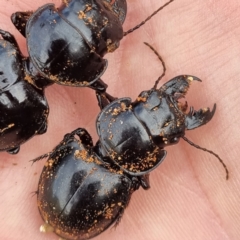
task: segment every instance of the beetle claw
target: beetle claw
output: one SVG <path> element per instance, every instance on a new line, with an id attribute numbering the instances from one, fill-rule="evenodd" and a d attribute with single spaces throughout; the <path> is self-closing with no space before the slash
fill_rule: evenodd
<path id="1" fill-rule="evenodd" d="M 191 107 L 189 112 L 186 116 L 185 123 L 186 128 L 189 130 L 199 127 L 209 122 L 212 118 L 215 113 L 216 109 L 216 104 L 214 104 L 212 111 L 208 108 L 204 108 L 197 111 L 194 110 L 193 107 Z"/>

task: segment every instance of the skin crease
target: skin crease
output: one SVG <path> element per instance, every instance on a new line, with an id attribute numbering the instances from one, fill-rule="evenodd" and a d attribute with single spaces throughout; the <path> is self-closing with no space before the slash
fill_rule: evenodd
<path id="1" fill-rule="evenodd" d="M 116 53 L 106 55 L 110 65 L 102 78 L 109 86 L 108 92 L 114 96 L 121 97 L 129 96 L 134 100 L 141 91 L 150 89 L 162 71 L 161 63 L 152 52 L 142 42 L 147 42 L 154 46 L 166 62 L 167 72 L 161 84 L 180 74 L 192 74 L 202 79 L 203 83 L 193 83 L 187 97 L 189 105 L 197 109 L 217 104 L 217 111 L 212 121 L 200 128 L 186 133 L 187 137 L 195 143 L 214 151 L 223 158 L 230 171 L 230 179 L 226 182 L 224 170 L 215 157 L 192 147 L 182 140 L 178 145 L 167 148 L 168 156 L 161 166 L 152 172 L 150 177 L 151 189 L 147 192 L 141 189 L 133 194 L 131 201 L 118 227 L 109 230 L 94 239 L 99 240 L 147 240 L 177 240 L 182 239 L 207 240 L 238 240 L 240 235 L 240 179 L 239 175 L 240 167 L 238 159 L 239 155 L 240 130 L 238 124 L 240 77 L 240 26 L 240 3 L 236 0 L 228 1 L 204 1 L 178 0 L 172 3 L 143 27 L 125 38 Z M 2 152 L 0 164 L 0 239 L 9 240 L 34 240 L 59 239 L 53 233 L 45 235 L 39 232 L 39 226 L 43 223 L 37 209 L 36 198 L 31 193 L 37 189 L 38 181 L 45 159 L 33 165 L 28 161 L 49 151 L 62 140 L 64 134 L 78 127 L 85 127 L 96 141 L 95 119 L 99 111 L 94 92 L 86 88 L 73 88 L 54 85 L 45 90 L 50 107 L 49 128 L 46 134 L 35 137 L 22 146 L 19 154 L 15 156 Z M 0 0 L 0 28 L 11 32 L 16 38 L 24 55 L 27 55 L 25 40 L 12 25 L 9 17 L 13 12 L 35 9 L 49 2 L 59 5 L 61 1 L 37 0 Z M 128 16 L 123 28 L 127 30 L 137 24 L 165 2 L 157 0 L 128 0 Z"/>

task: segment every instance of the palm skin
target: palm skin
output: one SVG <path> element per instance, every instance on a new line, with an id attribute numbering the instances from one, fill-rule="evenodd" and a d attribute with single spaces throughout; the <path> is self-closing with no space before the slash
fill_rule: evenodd
<path id="1" fill-rule="evenodd" d="M 180 239 L 209 240 L 224 239 L 238 240 L 240 235 L 239 174 L 240 168 L 238 164 L 240 133 L 237 123 L 239 119 L 240 57 L 240 37 L 239 18 L 240 3 L 236 0 L 227 3 L 223 1 L 204 1 L 176 0 L 140 29 L 123 39 L 118 50 L 106 56 L 109 61 L 109 66 L 102 78 L 109 86 L 108 92 L 117 97 L 129 96 L 134 100 L 142 90 L 150 89 L 163 70 L 156 56 L 142 43 L 147 42 L 154 46 L 164 59 L 167 67 L 167 72 L 161 84 L 180 74 L 190 74 L 201 78 L 204 82 L 193 84 L 187 96 L 189 104 L 197 109 L 217 103 L 217 111 L 212 121 L 200 128 L 186 133 L 187 137 L 197 144 L 215 151 L 225 160 L 230 172 L 230 179 L 226 182 L 224 170 L 214 157 L 196 149 L 181 141 L 178 145 L 167 148 L 168 155 L 163 164 L 151 173 L 151 187 L 149 191 L 140 190 L 135 193 L 118 227 L 105 232 L 94 239 L 137 240 L 176 240 Z M 51 150 L 62 138 L 64 134 L 78 127 L 85 127 L 96 142 L 95 118 L 99 112 L 94 92 L 86 88 L 73 88 L 54 85 L 45 90 L 50 107 L 50 113 L 47 133 L 33 138 L 21 146 L 20 154 L 13 156 L 2 152 L 0 166 L 0 194 L 1 198 L 0 209 L 0 239 L 11 240 L 30 240 L 59 239 L 53 234 L 44 235 L 39 232 L 39 227 L 42 223 L 36 204 L 36 198 L 31 193 L 37 190 L 38 180 L 45 160 L 31 165 L 30 160 Z M 30 1 L 2 0 L 0 4 L 0 28 L 11 32 L 16 38 L 23 53 L 27 55 L 25 41 L 10 22 L 10 15 L 14 12 L 34 9 L 50 1 L 48 0 Z M 128 14 L 124 26 L 125 31 L 136 25 L 165 2 L 157 0 L 146 1 L 128 1 Z M 55 0 L 50 2 L 59 5 L 60 1 Z"/>

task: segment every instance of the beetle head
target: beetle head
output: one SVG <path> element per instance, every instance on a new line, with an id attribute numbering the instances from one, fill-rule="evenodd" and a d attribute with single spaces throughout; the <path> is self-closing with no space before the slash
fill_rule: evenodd
<path id="1" fill-rule="evenodd" d="M 177 77 L 176 77 L 166 83 L 158 90 L 153 89 L 149 91 L 142 92 L 137 99 L 135 109 L 135 113 L 139 119 L 143 122 L 150 133 L 154 142 L 161 148 L 178 143 L 179 139 L 185 135 L 185 130 L 190 130 L 201 126 L 210 121 L 214 114 L 216 109 L 216 104 L 211 112 L 209 108 L 205 108 L 195 111 L 191 106 L 189 112 L 186 111 L 188 107 L 187 102 L 183 103 L 177 100 L 184 98 L 189 88 L 192 81 L 202 81 L 196 77 L 188 75 L 182 75 Z M 139 106 L 143 104 L 145 107 L 137 107 Z"/>

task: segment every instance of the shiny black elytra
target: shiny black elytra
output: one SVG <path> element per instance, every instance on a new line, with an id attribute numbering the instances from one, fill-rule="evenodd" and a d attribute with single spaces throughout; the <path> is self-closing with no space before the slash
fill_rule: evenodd
<path id="1" fill-rule="evenodd" d="M 107 61 L 102 57 L 108 52 L 112 52 L 119 46 L 119 42 L 123 36 L 122 24 L 125 19 L 127 9 L 126 0 L 117 0 L 113 1 L 105 0 L 71 0 L 63 2 L 61 6 L 57 8 L 52 4 L 47 4 L 41 7 L 34 12 L 17 12 L 12 15 L 12 22 L 27 40 L 27 46 L 29 54 L 29 61 L 34 71 L 31 76 L 34 78 L 35 74 L 39 74 L 55 83 L 71 86 L 92 86 L 94 82 L 97 88 L 98 82 L 101 87 L 105 87 L 99 79 L 104 72 L 107 66 Z"/>
<path id="2" fill-rule="evenodd" d="M 45 97 L 43 89 L 35 84 L 29 84 L 28 72 L 25 59 L 22 57 L 14 37 L 10 33 L 0 30 L 0 35 L 3 37 L 0 40 L 0 90 L 0 147 L 0 151 L 7 151 L 13 154 L 19 152 L 19 146 L 36 134 L 42 134 L 46 132 L 47 128 L 47 120 L 49 109 L 47 101 Z M 36 77 L 36 82 L 43 83 L 45 80 L 40 76 Z"/>
<path id="3" fill-rule="evenodd" d="M 140 27 L 153 16 L 174 0 L 171 0 L 158 9 L 144 21 L 132 29 L 124 33 L 122 27 L 126 14 L 127 9 L 126 0 L 70 0 L 64 2 L 58 9 L 52 4 L 46 4 L 34 12 L 17 12 L 12 15 L 12 21 L 16 27 L 22 34 L 26 38 L 29 57 L 23 57 L 16 41 L 12 35 L 6 31 L 0 30 L 3 39 L 0 42 L 0 110 L 1 114 L 0 119 L 0 151 L 6 151 L 15 155 L 19 150 L 21 145 L 32 137 L 37 134 L 43 134 L 47 129 L 47 119 L 49 110 L 47 101 L 44 95 L 44 88 L 54 83 L 65 85 L 83 87 L 90 87 L 96 91 L 100 107 L 102 104 L 100 94 L 104 93 L 109 102 L 114 99 L 106 92 L 107 85 L 100 78 L 106 69 L 108 61 L 102 58 L 106 53 L 114 51 L 119 45 L 120 40 L 129 33 Z"/>
<path id="4" fill-rule="evenodd" d="M 26 37 L 29 57 L 23 57 L 14 36 L 0 29 L 0 33 L 3 39 L 0 40 L 0 71 L 1 75 L 0 82 L 0 110 L 1 114 L 0 119 L 0 151 L 6 151 L 15 155 L 19 150 L 21 145 L 35 135 L 45 133 L 47 129 L 47 120 L 49 109 L 44 93 L 44 88 L 56 82 L 64 85 L 81 86 L 89 86 L 101 92 L 105 91 L 107 86 L 99 77 L 104 73 L 108 62 L 101 57 L 106 53 L 116 49 L 123 35 L 122 24 L 124 21 L 126 13 L 126 1 L 122 0 L 110 1 L 106 0 L 102 1 L 98 0 L 93 1 L 85 0 L 74 0 L 70 1 L 65 1 L 59 9 L 56 9 L 53 4 L 47 4 L 41 7 L 36 12 L 19 12 L 12 15 L 12 21 L 19 31 Z"/>
<path id="5" fill-rule="evenodd" d="M 71 133 L 65 135 L 64 139 L 52 151 L 33 160 L 34 162 L 46 157 L 49 157 L 40 177 L 37 194 L 37 198 L 39 211 L 45 223 L 40 229 L 44 232 L 53 231 L 62 238 L 72 240 L 85 240 L 97 236 L 113 224 L 118 224 L 130 200 L 132 193 L 137 190 L 140 186 L 144 189 L 150 189 L 149 174 L 165 159 L 167 152 L 164 147 L 175 144 L 182 138 L 194 146 L 215 155 L 224 166 L 228 179 L 228 170 L 218 155 L 191 142 L 185 137 L 185 131 L 197 128 L 205 124 L 211 120 L 216 110 L 216 103 L 211 111 L 207 108 L 196 111 L 191 107 L 187 113 L 187 103 L 183 104 L 177 100 L 185 96 L 192 82 L 201 80 L 191 75 L 181 75 L 170 80 L 157 90 L 156 86 L 161 77 L 157 80 L 154 88 L 142 92 L 133 103 L 130 98 L 123 98 L 115 100 L 106 105 L 97 118 L 96 124 L 99 140 L 94 147 L 90 134 L 84 129 L 77 129 Z"/>
<path id="6" fill-rule="evenodd" d="M 34 79 L 36 75 L 41 75 L 51 82 L 69 86 L 88 87 L 92 88 L 99 92 L 105 92 L 107 86 L 100 78 L 107 68 L 107 60 L 102 57 L 107 53 L 112 52 L 117 49 L 123 37 L 141 26 L 153 16 L 174 0 L 171 0 L 158 9 L 144 21 L 124 34 L 122 26 L 126 16 L 127 10 L 127 5 L 126 0 L 68 0 L 63 2 L 61 6 L 57 8 L 52 4 L 46 4 L 34 12 L 17 12 L 12 15 L 12 22 L 27 40 L 27 45 L 29 56 L 29 63 L 31 66 L 31 78 Z"/>

